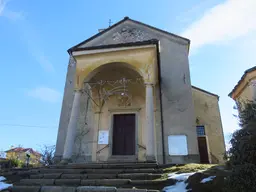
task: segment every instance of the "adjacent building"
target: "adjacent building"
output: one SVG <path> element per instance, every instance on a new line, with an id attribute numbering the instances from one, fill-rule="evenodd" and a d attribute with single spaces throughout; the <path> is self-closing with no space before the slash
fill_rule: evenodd
<path id="1" fill-rule="evenodd" d="M 233 89 L 229 94 L 229 98 L 230 97 L 235 101 L 240 104 L 244 103 L 248 101 L 252 101 L 256 99 L 256 67 L 252 67 L 252 68 L 246 70 L 242 76 L 241 78 Z"/>
<path id="2" fill-rule="evenodd" d="M 30 156 L 30 161 L 29 159 L 30 164 L 36 164 L 40 163 L 41 156 L 42 155 L 31 148 L 26 148 L 18 147 L 14 147 L 16 148 L 12 148 L 9 150 L 5 151 L 6 155 L 6 159 L 16 159 L 21 161 L 25 163 L 27 159 L 27 154 L 31 155 Z"/>

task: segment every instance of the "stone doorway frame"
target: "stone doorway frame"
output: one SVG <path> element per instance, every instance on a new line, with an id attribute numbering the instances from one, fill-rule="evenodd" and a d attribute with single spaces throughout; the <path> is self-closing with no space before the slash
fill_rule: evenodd
<path id="1" fill-rule="evenodd" d="M 113 158 L 117 157 L 119 156 L 112 155 L 113 141 L 113 137 L 114 119 L 114 115 L 119 114 L 134 114 L 135 116 L 135 155 L 127 155 L 123 156 L 130 160 L 134 161 L 138 161 L 138 154 L 139 150 L 138 146 L 139 142 L 138 141 L 139 135 L 139 131 L 140 117 L 141 119 L 139 111 L 142 109 L 140 108 L 121 108 L 119 109 L 110 109 L 108 110 L 110 114 L 109 113 L 110 118 L 109 125 L 109 155 L 108 160 L 110 160 Z M 124 159 L 119 159 L 122 160 L 126 160 Z M 119 160 L 118 158 L 115 160 Z"/>

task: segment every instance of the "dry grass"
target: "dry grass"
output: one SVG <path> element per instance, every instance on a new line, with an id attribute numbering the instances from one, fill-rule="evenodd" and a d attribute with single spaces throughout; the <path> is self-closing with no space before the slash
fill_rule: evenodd
<path id="1" fill-rule="evenodd" d="M 202 171 L 212 168 L 215 166 L 217 166 L 217 164 L 198 164 L 190 163 L 192 164 L 188 164 L 182 165 L 174 166 L 164 169 L 164 172 L 169 173 L 174 173 L 172 172 L 181 173 L 186 173 Z"/>

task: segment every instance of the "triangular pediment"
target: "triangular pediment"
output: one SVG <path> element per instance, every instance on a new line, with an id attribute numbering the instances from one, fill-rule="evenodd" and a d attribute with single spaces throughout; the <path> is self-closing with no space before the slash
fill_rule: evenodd
<path id="1" fill-rule="evenodd" d="M 122 20 L 105 30 L 97 34 L 75 46 L 70 49 L 70 50 L 78 48 L 82 48 L 98 46 L 111 45 L 126 43 L 133 43 L 151 40 L 153 39 L 157 39 L 159 40 L 163 38 L 163 36 L 176 42 L 180 42 L 184 44 L 189 44 L 189 40 L 171 33 L 153 27 L 137 21 L 132 20 L 126 17 Z"/>

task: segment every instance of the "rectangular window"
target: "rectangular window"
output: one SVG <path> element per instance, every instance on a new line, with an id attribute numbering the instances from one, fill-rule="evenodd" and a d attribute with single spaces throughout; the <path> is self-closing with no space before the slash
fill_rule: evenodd
<path id="1" fill-rule="evenodd" d="M 169 135 L 168 138 L 168 145 L 169 155 L 188 155 L 187 137 L 186 135 L 185 135 Z"/>
<path id="2" fill-rule="evenodd" d="M 203 126 L 197 126 L 197 136 L 205 136 L 205 127 Z"/>

